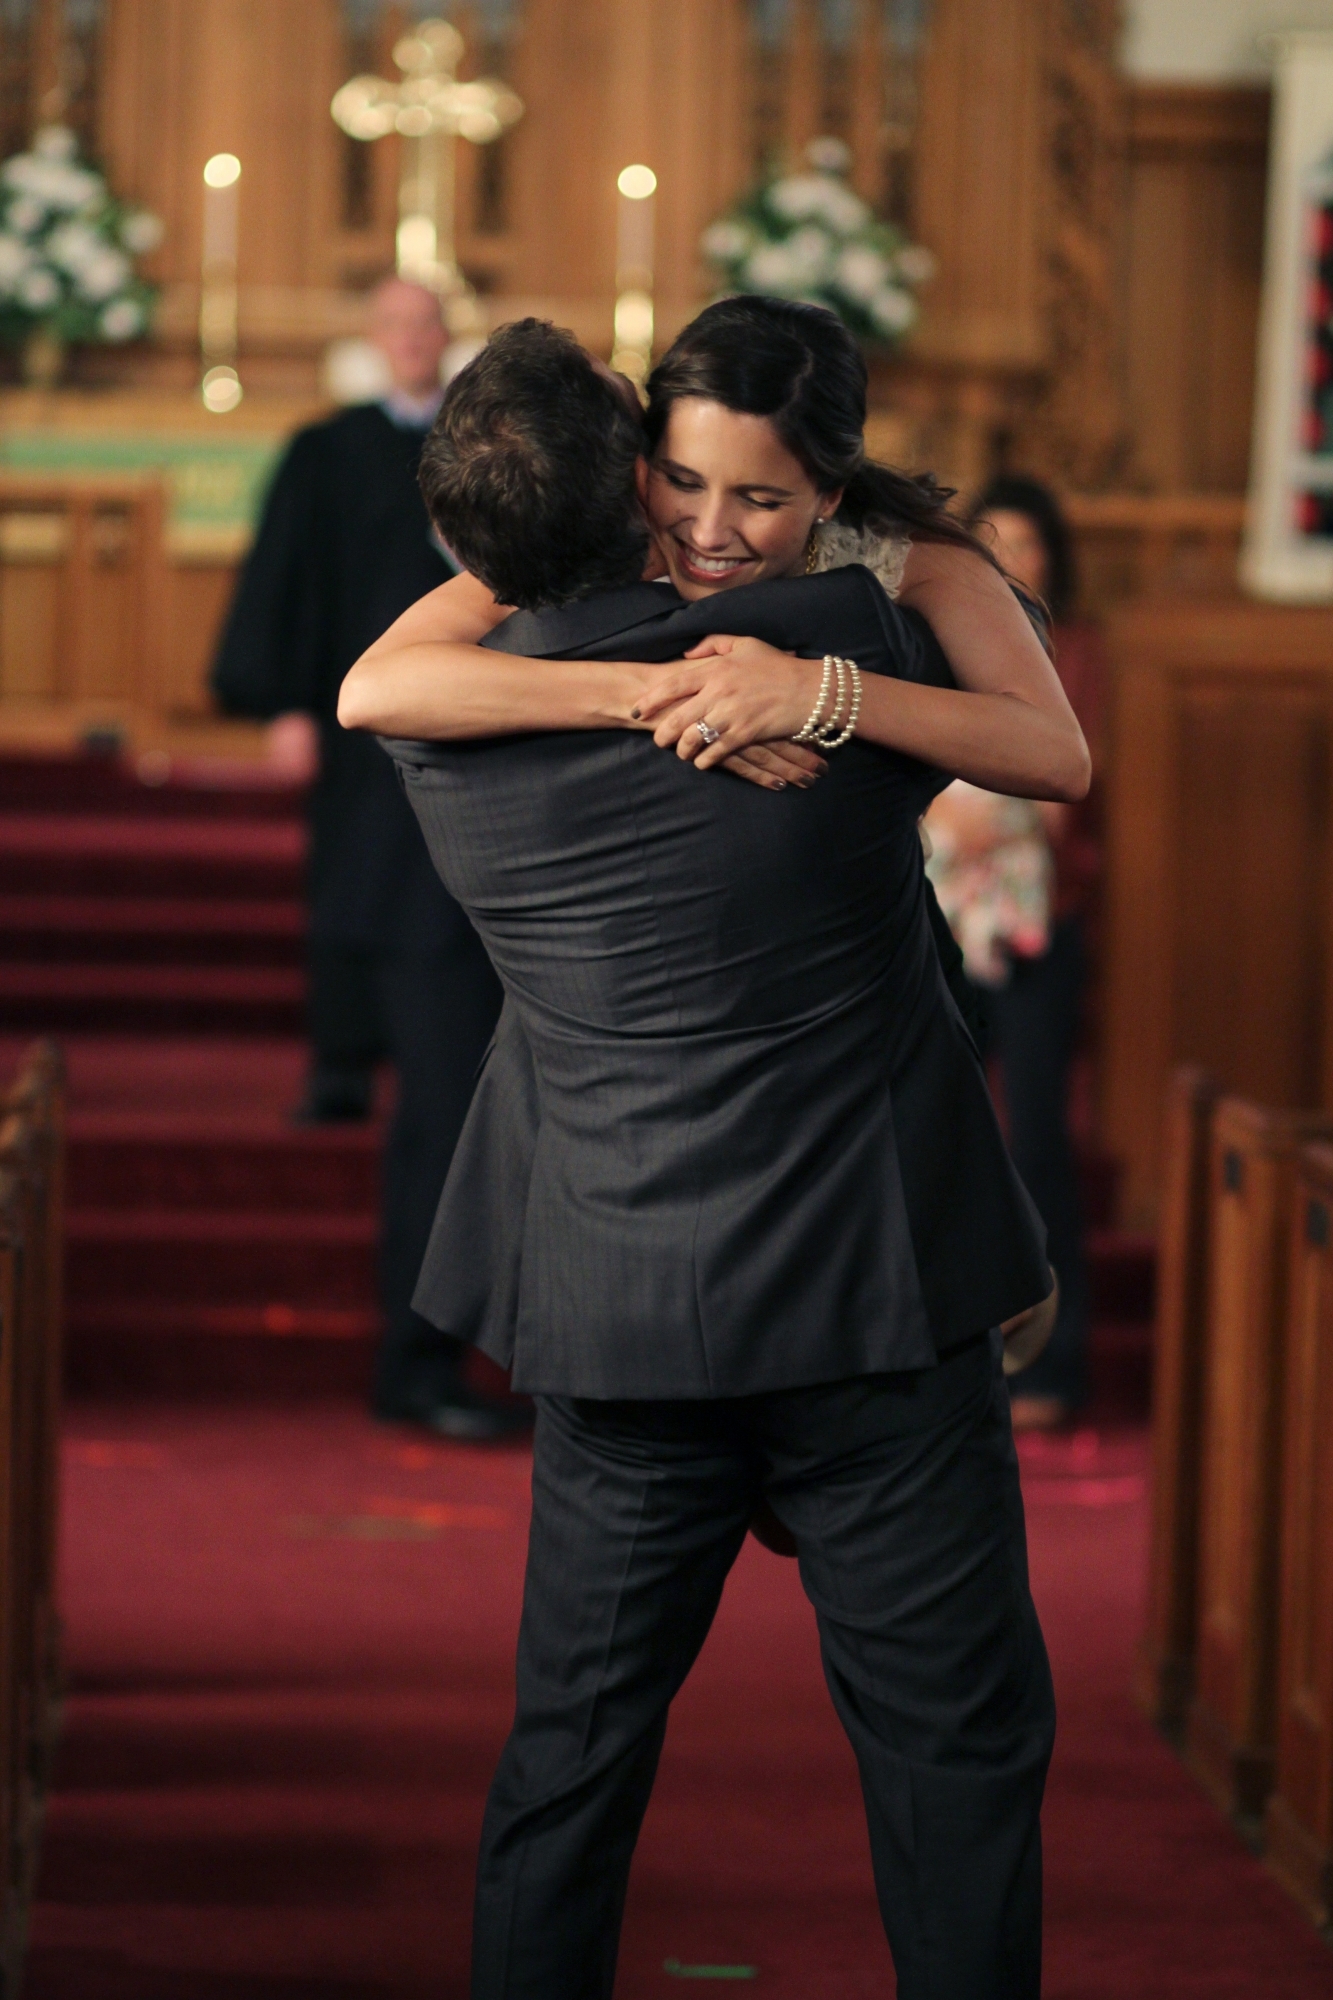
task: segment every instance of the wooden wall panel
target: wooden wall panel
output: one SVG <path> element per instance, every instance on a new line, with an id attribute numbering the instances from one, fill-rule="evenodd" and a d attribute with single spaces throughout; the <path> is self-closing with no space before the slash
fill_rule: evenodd
<path id="1" fill-rule="evenodd" d="M 1224 1088 L 1295 1106 L 1333 1105 L 1330 1083 L 1332 930 L 1327 914 L 1330 850 L 1328 757 L 1333 726 L 1333 615 L 1237 602 L 1219 604 L 1166 602 L 1121 611 L 1108 624 L 1114 679 L 1111 727 L 1102 1115 L 1106 1143 L 1125 1160 L 1125 1221 L 1151 1227 L 1157 1207 L 1161 1107 L 1169 1071 L 1179 1062 L 1197 1062 L 1215 1072 Z"/>
<path id="2" fill-rule="evenodd" d="M 1047 48 L 1046 11 L 1029 0 L 943 0 L 935 7 L 923 66 L 917 162 L 917 234 L 940 257 L 940 271 L 929 291 L 921 346 L 929 352 L 996 365 L 1037 368 L 1047 356 L 1041 224 L 1045 149 L 1044 59 Z"/>
<path id="3" fill-rule="evenodd" d="M 0 700 L 53 700 L 58 694 L 58 651 L 60 574 L 54 563 L 14 563 L 0 563 Z"/>
<path id="4" fill-rule="evenodd" d="M 197 284 L 200 255 L 203 163 L 216 151 L 232 151 L 241 158 L 239 279 L 243 286 L 318 287 L 333 282 L 340 174 L 340 138 L 328 112 L 331 97 L 341 79 L 342 39 L 335 5 L 326 0 L 113 0 L 102 94 L 102 135 L 107 164 L 118 191 L 152 205 L 168 226 L 157 269 L 166 282 Z"/>
<path id="5" fill-rule="evenodd" d="M 1137 474 L 1158 490 L 1242 491 L 1247 483 L 1262 259 L 1269 109 L 1267 89 L 1138 86 L 1129 95 L 1124 314 L 1128 400 Z"/>
<path id="6" fill-rule="evenodd" d="M 1250 1096 L 1277 1106 L 1316 1103 L 1321 1091 L 1325 860 L 1328 849 L 1329 696 L 1326 688 L 1274 674 L 1260 684 L 1195 680 L 1179 689 L 1176 710 L 1176 962 L 1171 1029 L 1172 1045 Z"/>
<path id="7" fill-rule="evenodd" d="M 154 710 L 160 706 L 163 639 L 163 492 L 155 482 L 131 479 L 45 480 L 10 476 L 0 481 L 0 703 L 41 701 L 77 704 L 110 700 Z"/>
<path id="8" fill-rule="evenodd" d="M 208 681 L 222 626 L 231 604 L 240 567 L 239 562 L 222 560 L 214 562 L 171 562 L 166 569 L 166 617 L 172 640 L 164 659 L 163 710 L 168 717 L 210 716 L 214 711 Z"/>
<path id="9" fill-rule="evenodd" d="M 745 185 L 749 170 L 746 148 L 748 31 L 743 0 L 529 0 L 512 62 L 512 81 L 529 108 L 509 140 L 510 251 L 498 294 L 514 312 L 530 301 L 548 300 L 556 313 L 575 299 L 595 308 L 603 344 L 609 340 L 615 274 L 618 171 L 641 159 L 658 173 L 656 268 L 659 303 L 668 324 L 690 314 L 705 287 L 697 247 L 702 228 Z"/>

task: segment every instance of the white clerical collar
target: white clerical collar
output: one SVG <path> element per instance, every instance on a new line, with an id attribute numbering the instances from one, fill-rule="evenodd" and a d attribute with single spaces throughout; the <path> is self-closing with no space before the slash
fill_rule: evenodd
<path id="1" fill-rule="evenodd" d="M 443 388 L 437 388 L 423 397 L 413 395 L 401 389 L 394 389 L 382 399 L 381 407 L 391 422 L 401 429 L 428 429 L 433 423 L 439 411 L 443 397 Z"/>

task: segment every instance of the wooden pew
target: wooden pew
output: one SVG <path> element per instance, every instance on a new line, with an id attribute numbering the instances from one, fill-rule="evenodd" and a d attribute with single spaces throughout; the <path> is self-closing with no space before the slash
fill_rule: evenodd
<path id="1" fill-rule="evenodd" d="M 1321 1925 L 1333 1920 L 1333 1373 L 1333 1148 L 1316 1144 L 1301 1153 L 1292 1223 L 1286 1362 L 1284 1503 L 1279 1586 L 1280 1598 L 1276 1778 L 1265 1817 L 1269 1865 Z"/>
<path id="2" fill-rule="evenodd" d="M 1184 1066 L 1172 1075 L 1167 1101 L 1153 1372 L 1152 1518 L 1147 1619 L 1139 1650 L 1136 1689 L 1140 1704 L 1158 1726 L 1175 1733 L 1182 1728 L 1193 1685 L 1196 1630 L 1199 1494 L 1206 1320 L 1210 1141 L 1217 1087 L 1205 1071 Z"/>
<path id="3" fill-rule="evenodd" d="M 63 1239 L 64 1091 L 61 1057 L 49 1043 L 32 1049 L 12 1087 L 0 1099 L 0 1674 L 0 1860 L 0 1976 L 4 1993 L 16 1992 L 36 1863 L 40 1806 L 53 1746 L 58 1699 L 59 1629 L 56 1602 L 56 1558 Z"/>
<path id="4" fill-rule="evenodd" d="M 1221 1099 L 1214 1115 L 1210 1163 L 1209 1319 L 1204 1377 L 1204 1429 L 1195 1692 L 1187 1715 L 1187 1753 L 1192 1766 L 1223 1808 L 1246 1819 L 1261 1813 L 1273 1776 L 1276 1717 L 1277 1581 L 1281 1510 L 1284 1349 L 1290 1230 L 1299 1152 L 1312 1140 L 1333 1138 L 1333 1126 L 1321 1114 L 1267 1109 L 1238 1098 Z"/>

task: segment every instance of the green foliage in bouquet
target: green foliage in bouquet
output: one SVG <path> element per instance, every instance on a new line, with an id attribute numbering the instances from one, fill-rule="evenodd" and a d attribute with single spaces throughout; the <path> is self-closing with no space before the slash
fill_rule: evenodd
<path id="1" fill-rule="evenodd" d="M 30 151 L 10 157 L 0 167 L 0 341 L 17 345 L 39 329 L 66 343 L 119 343 L 146 332 L 156 290 L 135 271 L 134 258 L 155 248 L 163 235 L 158 217 L 114 199 L 101 172 L 79 159 L 76 135 L 61 125 L 49 125 L 36 132 Z"/>
<path id="2" fill-rule="evenodd" d="M 807 147 L 805 171 L 767 179 L 703 232 L 701 248 L 718 272 L 724 292 L 765 294 L 809 301 L 832 309 L 858 338 L 869 345 L 892 346 L 902 340 L 919 318 L 918 290 L 933 274 L 936 262 L 929 251 L 912 243 L 893 225 L 880 219 L 845 181 L 849 151 L 839 140 L 821 139 Z"/>

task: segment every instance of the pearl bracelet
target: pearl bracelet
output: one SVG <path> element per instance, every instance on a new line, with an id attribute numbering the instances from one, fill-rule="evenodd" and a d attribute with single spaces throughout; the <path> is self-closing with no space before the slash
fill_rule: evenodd
<path id="1" fill-rule="evenodd" d="M 847 688 L 846 663 L 840 656 L 833 656 L 833 663 L 836 679 L 836 685 L 831 712 L 827 720 L 816 729 L 812 738 L 812 744 L 817 748 L 823 749 L 840 728 L 843 714 Z"/>
<path id="2" fill-rule="evenodd" d="M 826 655 L 823 662 L 823 671 L 817 701 L 809 719 L 792 740 L 798 744 L 810 741 L 823 725 L 823 713 L 833 679 L 834 669 L 834 656 Z"/>
<path id="3" fill-rule="evenodd" d="M 798 743 L 810 743 L 822 751 L 841 748 L 855 732 L 861 705 L 861 676 L 856 662 L 826 654 L 818 697 L 810 718 L 792 740 Z M 831 712 L 825 720 L 825 709 L 836 678 L 836 689 Z M 850 689 L 850 701 L 845 707 Z"/>
<path id="4" fill-rule="evenodd" d="M 822 750 L 832 751 L 843 747 L 854 735 L 859 718 L 862 696 L 862 685 L 860 671 L 854 660 L 839 663 L 840 668 L 845 664 L 850 678 L 851 700 L 847 720 L 839 735 L 831 736 L 823 732 L 815 739 Z M 828 726 L 830 730 L 836 727 L 836 718 L 841 709 L 841 698 L 833 720 Z M 841 697 L 841 672 L 839 678 L 839 693 Z"/>

